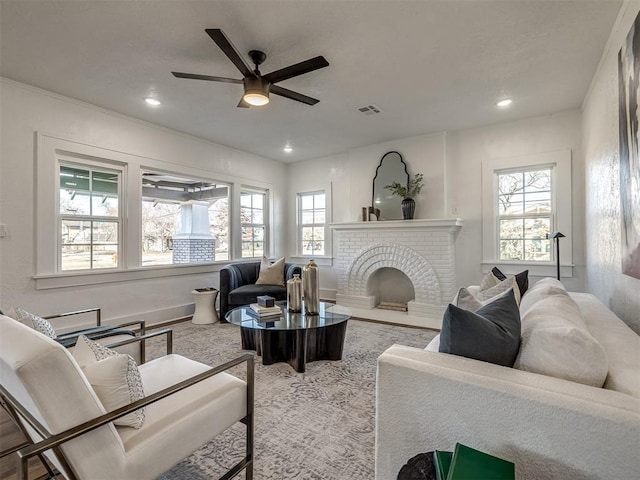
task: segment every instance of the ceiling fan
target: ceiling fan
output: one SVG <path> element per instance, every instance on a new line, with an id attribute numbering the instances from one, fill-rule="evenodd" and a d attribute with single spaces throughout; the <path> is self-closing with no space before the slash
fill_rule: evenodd
<path id="1" fill-rule="evenodd" d="M 255 66 L 253 72 L 247 65 L 231 42 L 221 29 L 206 29 L 207 33 L 224 53 L 234 64 L 243 75 L 241 80 L 230 78 L 178 72 L 171 72 L 175 77 L 200 80 L 240 84 L 244 84 L 244 95 L 237 106 L 244 108 L 251 106 L 261 106 L 269 103 L 269 94 L 271 93 L 310 105 L 315 105 L 319 100 L 282 87 L 275 83 L 313 71 L 330 65 L 323 56 L 318 56 L 308 60 L 262 75 L 258 67 L 266 60 L 266 54 L 258 49 L 247 52 Z"/>

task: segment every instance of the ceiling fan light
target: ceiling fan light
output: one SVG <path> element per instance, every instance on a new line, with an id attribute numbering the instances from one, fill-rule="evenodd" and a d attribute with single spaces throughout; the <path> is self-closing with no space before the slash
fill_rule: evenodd
<path id="1" fill-rule="evenodd" d="M 255 106 L 262 106 L 269 103 L 269 83 L 258 77 L 246 77 L 243 79 L 244 87 L 244 93 L 243 100 L 250 105 Z"/>
<path id="2" fill-rule="evenodd" d="M 269 98 L 267 93 L 257 90 L 253 90 L 251 91 L 246 91 L 243 98 L 245 102 L 253 106 L 261 106 L 265 105 L 269 103 Z"/>

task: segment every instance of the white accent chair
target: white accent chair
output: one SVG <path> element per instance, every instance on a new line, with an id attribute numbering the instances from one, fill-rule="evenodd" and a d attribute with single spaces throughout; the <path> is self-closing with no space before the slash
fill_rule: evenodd
<path id="1" fill-rule="evenodd" d="M 29 444 L 17 451 L 21 461 L 20 479 L 28 477 L 27 462 L 32 457 L 44 455 L 66 479 L 93 480 L 111 479 L 130 480 L 154 479 L 238 421 L 247 425 L 246 454 L 221 479 L 230 479 L 245 469 L 247 479 L 253 478 L 253 390 L 254 356 L 248 353 L 215 368 L 171 353 L 139 366 L 145 392 L 145 398 L 107 413 L 84 374 L 68 350 L 53 340 L 6 316 L 0 316 L 0 396 L 4 407 L 28 436 Z M 112 421 L 144 406 L 146 420 L 140 429 L 115 426 Z M 243 381 L 225 372 L 228 368 L 247 362 L 247 380 Z M 160 331 L 149 335 L 159 335 L 168 331 Z"/>

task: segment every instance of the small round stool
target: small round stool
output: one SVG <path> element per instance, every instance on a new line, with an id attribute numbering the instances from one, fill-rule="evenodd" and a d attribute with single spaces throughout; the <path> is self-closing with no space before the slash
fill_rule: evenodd
<path id="1" fill-rule="evenodd" d="M 192 319 L 192 324 L 213 324 L 219 320 L 215 306 L 216 301 L 219 291 L 214 288 L 203 288 L 201 289 L 196 289 L 191 291 L 195 301 L 195 310 Z"/>

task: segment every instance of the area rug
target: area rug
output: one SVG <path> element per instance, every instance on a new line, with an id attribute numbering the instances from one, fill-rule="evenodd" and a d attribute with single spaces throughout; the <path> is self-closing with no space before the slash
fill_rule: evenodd
<path id="1" fill-rule="evenodd" d="M 348 325 L 342 361 L 320 361 L 308 363 L 305 373 L 297 373 L 286 362 L 263 367 L 259 356 L 256 361 L 255 378 L 255 446 L 254 479 L 303 480 L 370 480 L 374 478 L 374 419 L 376 359 L 385 350 L 395 343 L 423 348 L 436 335 L 435 331 L 396 326 L 351 319 Z M 217 437 L 160 477 L 161 480 L 192 480 L 217 479 L 244 455 L 245 426 L 238 424 Z M 242 353 L 239 328 L 230 324 L 196 325 L 186 323 L 174 325 L 174 352 L 210 365 L 218 365 Z M 163 341 L 155 340 L 147 346 L 148 359 L 163 355 L 165 347 Z M 245 374 L 241 367 L 231 373 L 243 378 Z M 243 473 L 235 478 L 245 478 Z"/>

